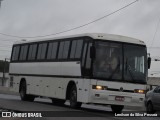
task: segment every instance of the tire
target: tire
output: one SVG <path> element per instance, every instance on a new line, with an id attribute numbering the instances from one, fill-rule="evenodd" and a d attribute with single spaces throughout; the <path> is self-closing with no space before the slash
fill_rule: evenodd
<path id="1" fill-rule="evenodd" d="M 52 103 L 55 105 L 64 105 L 65 101 L 65 100 L 60 99 L 52 98 Z"/>
<path id="2" fill-rule="evenodd" d="M 157 111 L 155 111 L 152 103 L 150 102 L 148 102 L 146 108 L 147 113 L 152 114 L 153 114 Z"/>
<path id="3" fill-rule="evenodd" d="M 121 113 L 124 107 L 123 105 L 111 105 L 111 108 L 114 113 Z"/>
<path id="4" fill-rule="evenodd" d="M 32 95 L 27 95 L 26 92 L 27 91 L 26 82 L 24 80 L 20 85 L 20 92 L 19 90 L 20 96 L 22 101 L 34 101 L 35 97 Z"/>
<path id="5" fill-rule="evenodd" d="M 72 87 L 70 91 L 70 98 L 69 96 L 70 103 L 70 107 L 76 109 L 76 108 L 80 108 L 82 104 L 82 103 L 77 101 L 77 89 L 75 85 L 73 86 Z"/>

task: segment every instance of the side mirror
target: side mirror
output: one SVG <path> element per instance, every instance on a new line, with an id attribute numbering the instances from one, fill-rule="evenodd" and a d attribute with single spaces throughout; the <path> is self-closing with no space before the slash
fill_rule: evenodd
<path id="1" fill-rule="evenodd" d="M 91 46 L 90 49 L 90 58 L 94 59 L 96 56 L 96 51 L 95 46 Z"/>
<path id="2" fill-rule="evenodd" d="M 148 69 L 150 69 L 151 63 L 151 57 L 148 57 Z"/>

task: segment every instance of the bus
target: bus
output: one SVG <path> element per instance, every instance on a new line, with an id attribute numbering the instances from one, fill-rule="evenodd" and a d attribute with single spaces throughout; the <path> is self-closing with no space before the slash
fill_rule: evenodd
<path id="1" fill-rule="evenodd" d="M 46 39 L 42 39 L 30 41 L 20 41 L 13 44 L 9 73 L 10 77 L 10 86 L 13 91 L 20 93 L 21 100 L 28 101 L 34 101 L 34 97 L 47 97 L 51 99 L 54 104 L 64 104 L 67 99 L 71 108 L 80 108 L 82 103 L 91 104 L 110 105 L 113 112 L 121 112 L 125 106 L 143 106 L 146 89 L 146 85 L 148 69 L 147 51 L 146 46 L 144 42 L 140 40 L 124 36 L 110 34 L 96 33 L 85 33 L 87 34 L 82 34 L 63 37 L 52 38 Z"/>

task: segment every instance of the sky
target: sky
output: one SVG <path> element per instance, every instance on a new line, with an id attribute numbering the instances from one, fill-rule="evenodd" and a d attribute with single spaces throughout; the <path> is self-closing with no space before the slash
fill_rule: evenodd
<path id="1" fill-rule="evenodd" d="M 63 31 L 85 24 L 94 20 L 102 17 L 136 0 L 3 0 L 1 4 L 0 13 L 0 33 L 3 33 L 16 36 L 27 37 L 41 36 L 45 35 L 52 34 Z M 160 58 L 160 23 L 160 0 L 139 0 L 127 8 L 126 8 L 116 13 L 101 20 L 84 27 L 68 32 L 54 36 L 55 35 L 49 36 L 49 38 L 53 37 L 69 35 L 85 33 L 101 33 L 116 34 L 136 38 L 144 41 L 148 47 L 148 51 L 152 56 Z M 19 38 L 0 35 L 0 59 L 10 58 L 12 44 L 16 41 L 23 40 L 21 39 L 32 40 L 36 38 Z"/>

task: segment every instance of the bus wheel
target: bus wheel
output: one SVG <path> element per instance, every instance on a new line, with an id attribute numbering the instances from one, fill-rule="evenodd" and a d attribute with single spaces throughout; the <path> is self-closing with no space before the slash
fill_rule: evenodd
<path id="1" fill-rule="evenodd" d="M 27 95 L 26 92 L 26 82 L 24 80 L 20 85 L 20 92 L 19 90 L 20 96 L 22 101 L 34 101 L 34 98 L 36 98 L 32 95 Z"/>
<path id="2" fill-rule="evenodd" d="M 52 103 L 55 105 L 63 105 L 65 102 L 65 100 L 60 99 L 52 98 Z"/>
<path id="3" fill-rule="evenodd" d="M 123 105 L 111 105 L 111 108 L 114 113 L 121 113 L 124 107 Z"/>
<path id="4" fill-rule="evenodd" d="M 81 102 L 77 102 L 77 89 L 75 85 L 73 86 L 72 87 L 70 91 L 70 107 L 73 108 L 80 108 L 82 103 Z"/>

